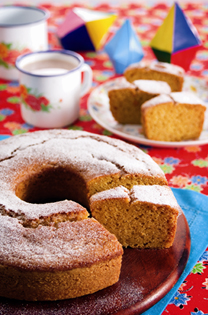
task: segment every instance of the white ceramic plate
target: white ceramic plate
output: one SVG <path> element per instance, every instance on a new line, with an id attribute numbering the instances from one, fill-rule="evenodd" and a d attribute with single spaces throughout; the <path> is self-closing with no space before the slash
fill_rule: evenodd
<path id="1" fill-rule="evenodd" d="M 179 147 L 201 145 L 208 143 L 208 110 L 206 111 L 205 118 L 204 126 L 203 130 L 199 139 L 195 140 L 190 140 L 179 142 L 174 142 L 156 141 L 147 139 L 142 133 L 142 125 L 123 125 L 116 122 L 111 113 L 109 106 L 108 90 L 114 87 L 121 79 L 121 77 L 108 81 L 94 89 L 90 95 L 88 99 L 88 109 L 90 114 L 95 121 L 104 128 L 113 133 L 127 140 L 141 144 L 149 146 L 166 147 Z M 196 77 L 186 76 L 184 82 L 183 91 L 190 91 L 197 94 L 205 103 L 208 108 L 208 88 L 205 80 Z"/>

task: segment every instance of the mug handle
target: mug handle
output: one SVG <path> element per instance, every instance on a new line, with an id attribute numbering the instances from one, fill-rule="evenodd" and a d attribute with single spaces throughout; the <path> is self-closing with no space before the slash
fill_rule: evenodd
<path id="1" fill-rule="evenodd" d="M 81 68 L 81 72 L 84 72 L 83 83 L 82 81 L 81 89 L 81 93 L 80 95 L 81 97 L 85 95 L 90 89 L 92 85 L 93 74 L 92 70 L 88 64 L 84 63 Z"/>

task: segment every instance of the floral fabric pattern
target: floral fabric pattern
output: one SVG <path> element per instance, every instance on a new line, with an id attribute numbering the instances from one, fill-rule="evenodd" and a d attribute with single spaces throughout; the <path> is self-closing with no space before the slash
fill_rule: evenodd
<path id="1" fill-rule="evenodd" d="M 29 88 L 24 85 L 20 85 L 20 94 L 23 104 L 28 108 L 34 111 L 41 111 L 49 112 L 52 107 L 50 104 L 49 100 L 45 97 L 41 95 L 38 95 Z"/>
<path id="2" fill-rule="evenodd" d="M 12 47 L 12 43 L 8 43 L 1 42 L 0 45 L 0 66 L 1 66 L 7 69 L 16 67 L 15 66 L 15 62 L 17 57 L 20 55 L 30 52 L 31 51 L 27 48 L 25 48 L 21 50 L 15 49 Z"/>

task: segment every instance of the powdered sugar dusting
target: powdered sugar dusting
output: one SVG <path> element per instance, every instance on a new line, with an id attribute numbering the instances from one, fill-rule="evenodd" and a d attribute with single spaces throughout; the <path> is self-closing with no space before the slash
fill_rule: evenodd
<path id="1" fill-rule="evenodd" d="M 174 102 L 184 104 L 189 104 L 193 105 L 202 104 L 203 106 L 203 101 L 196 95 L 194 93 L 188 92 L 172 92 L 170 95 L 174 101 Z"/>
<path id="2" fill-rule="evenodd" d="M 103 191 L 93 195 L 90 200 L 90 202 L 94 202 L 98 200 L 113 199 L 125 198 L 129 200 L 130 202 L 129 194 L 129 190 L 122 186 L 120 186 L 104 191 Z"/>
<path id="3" fill-rule="evenodd" d="M 139 201 L 142 202 L 146 202 L 159 205 L 168 205 L 176 209 L 180 209 L 180 208 L 174 195 L 172 191 L 168 186 L 152 185 L 134 185 L 131 190 L 126 189 L 125 187 L 121 186 L 107 190 L 107 191 L 100 192 L 96 194 L 91 197 L 91 203 L 92 203 L 99 200 L 116 199 L 122 198 L 123 199 L 128 199 L 129 203 L 131 202 L 135 202 Z"/>
<path id="4" fill-rule="evenodd" d="M 172 103 L 172 100 L 170 96 L 166 94 L 159 94 L 161 95 L 157 96 L 142 104 L 142 109 L 145 109 L 149 107 L 158 105 L 159 104 Z"/>
<path id="5" fill-rule="evenodd" d="M 128 70 L 134 68 L 144 68 L 161 72 L 170 73 L 179 76 L 183 77 L 185 73 L 184 69 L 181 67 L 180 66 L 168 63 L 156 61 L 150 62 L 146 62 L 142 61 L 142 62 L 135 63 L 130 65 L 126 70 Z"/>
<path id="6" fill-rule="evenodd" d="M 165 180 L 165 176 L 157 164 L 146 154 L 137 148 L 122 141 L 80 131 L 58 130 L 46 130 L 12 137 L 0 142 L 0 202 L 0 236 L 1 240 L 0 255 L 0 264 L 4 264 L 30 270 L 48 270 L 49 266 L 51 270 L 64 270 L 94 263 L 102 259 L 107 260 L 111 257 L 116 257 L 122 255 L 122 248 L 114 236 L 107 231 L 95 219 L 84 219 L 80 221 L 76 221 L 79 214 L 86 211 L 83 207 L 67 200 L 48 204 L 32 204 L 18 198 L 15 193 L 15 184 L 24 174 L 36 174 L 38 168 L 49 166 L 54 168 L 59 167 L 67 167 L 81 175 L 85 182 L 103 175 L 117 175 L 121 177 L 136 174 L 140 176 L 157 176 Z M 23 227 L 24 220 L 40 220 L 45 217 L 49 217 L 56 214 L 74 215 L 74 222 L 67 221 L 47 226 L 39 225 L 35 228 Z"/>
<path id="7" fill-rule="evenodd" d="M 163 72 L 169 73 L 181 76 L 184 76 L 185 72 L 183 68 L 179 66 L 173 64 L 161 62 L 159 62 L 155 61 L 157 62 L 152 62 L 149 67 L 150 69 L 158 71 Z"/>
<path id="8" fill-rule="evenodd" d="M 140 185 L 142 186 L 134 185 L 130 193 L 132 200 L 138 200 L 142 202 L 146 202 L 159 205 L 169 205 L 169 206 L 174 208 L 179 209 L 179 206 L 175 197 L 171 190 L 168 186 L 161 186 L 157 185 L 147 186 Z"/>
<path id="9" fill-rule="evenodd" d="M 55 206 L 29 204 L 19 199 L 14 193 L 13 180 L 19 177 L 22 171 L 35 173 L 38 168 L 46 165 L 68 167 L 73 171 L 78 172 L 86 182 L 91 179 L 106 175 L 112 175 L 116 174 L 123 176 L 130 174 L 138 174 L 150 176 L 157 176 L 165 178 L 163 173 L 157 164 L 146 154 L 134 146 L 129 145 L 121 141 L 91 134 L 83 132 L 57 131 L 51 131 L 37 132 L 22 136 L 16 136 L 0 143 L 0 186 L 1 184 L 0 198 L 1 202 L 4 206 L 5 211 L 12 211 L 17 214 L 25 214 L 30 220 L 42 216 L 49 215 L 58 211 Z M 33 171 L 33 164 L 35 166 Z"/>
<path id="10" fill-rule="evenodd" d="M 133 82 L 140 90 L 153 94 L 169 94 L 171 91 L 171 89 L 167 82 L 162 81 L 150 80 L 136 80 Z"/>
<path id="11" fill-rule="evenodd" d="M 130 88 L 134 89 L 135 87 L 135 85 L 126 80 L 125 77 L 121 77 L 118 82 L 118 84 L 114 85 L 111 89 L 110 87 L 109 91 L 112 89 L 113 90 L 117 89 Z"/>
<path id="12" fill-rule="evenodd" d="M 85 172 L 86 177 L 98 176 L 104 174 L 112 174 L 117 171 L 130 172 L 144 174 L 165 176 L 160 168 L 149 156 L 139 149 L 122 141 L 106 137 L 83 132 L 62 130 L 58 131 L 53 130 L 49 132 L 45 131 L 38 132 L 31 134 L 24 135 L 24 137 L 18 136 L 13 137 L 1 142 L 0 158 L 2 169 L 18 169 L 27 164 L 31 164 L 35 162 L 44 163 L 55 163 L 72 164 Z"/>
<path id="13" fill-rule="evenodd" d="M 189 92 L 173 92 L 168 95 L 164 94 L 159 94 L 161 95 L 157 96 L 142 104 L 142 109 L 145 109 L 149 107 L 158 105 L 159 104 L 171 103 L 178 104 L 200 105 L 204 105 L 204 102 L 197 96 L 193 93 Z"/>
<path id="14" fill-rule="evenodd" d="M 0 253 L 0 264 L 5 264 L 9 266 L 17 266 L 20 268 L 30 270 L 69 270 L 73 268 L 88 266 L 100 260 L 107 260 L 121 254 L 122 250 L 120 245 L 114 236 L 108 232 L 94 219 L 87 219 L 75 222 L 66 222 L 60 223 L 58 227 L 40 226 L 37 229 L 25 228 L 19 223 L 17 219 L 0 215 L 1 244 Z"/>
<path id="15" fill-rule="evenodd" d="M 125 71 L 133 68 L 142 68 L 147 67 L 149 63 L 142 60 L 143 61 L 133 63 L 128 66 L 125 70 Z"/>

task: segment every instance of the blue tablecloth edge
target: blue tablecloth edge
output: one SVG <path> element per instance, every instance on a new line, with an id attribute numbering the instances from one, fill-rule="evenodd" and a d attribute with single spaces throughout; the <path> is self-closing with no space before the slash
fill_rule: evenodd
<path id="1" fill-rule="evenodd" d="M 206 250 L 208 245 L 208 232 L 207 234 L 208 226 L 208 211 L 206 212 L 207 220 L 204 221 L 202 216 L 201 218 L 205 223 L 200 231 L 197 235 L 197 241 L 195 238 L 193 241 L 194 228 L 196 228 L 196 225 L 189 226 L 191 238 L 191 248 L 189 258 L 185 268 L 179 279 L 172 289 L 168 292 L 164 298 L 163 298 L 148 310 L 141 314 L 144 315 L 160 315 L 165 309 L 168 304 L 183 282 L 190 273 L 198 260 Z M 172 190 L 180 206 L 181 206 L 185 216 L 186 216 L 186 210 L 183 209 L 183 206 L 178 199 L 178 195 L 182 193 L 189 197 L 194 196 L 194 200 L 198 198 L 201 198 L 200 206 L 206 208 L 206 205 L 208 205 L 208 196 L 195 191 L 178 188 L 171 188 Z M 198 244 L 197 245 L 197 251 L 194 245 Z M 197 216 L 194 218 L 197 219 Z M 204 217 L 204 212 L 203 215 Z M 199 219 L 199 214 L 198 217 Z"/>

